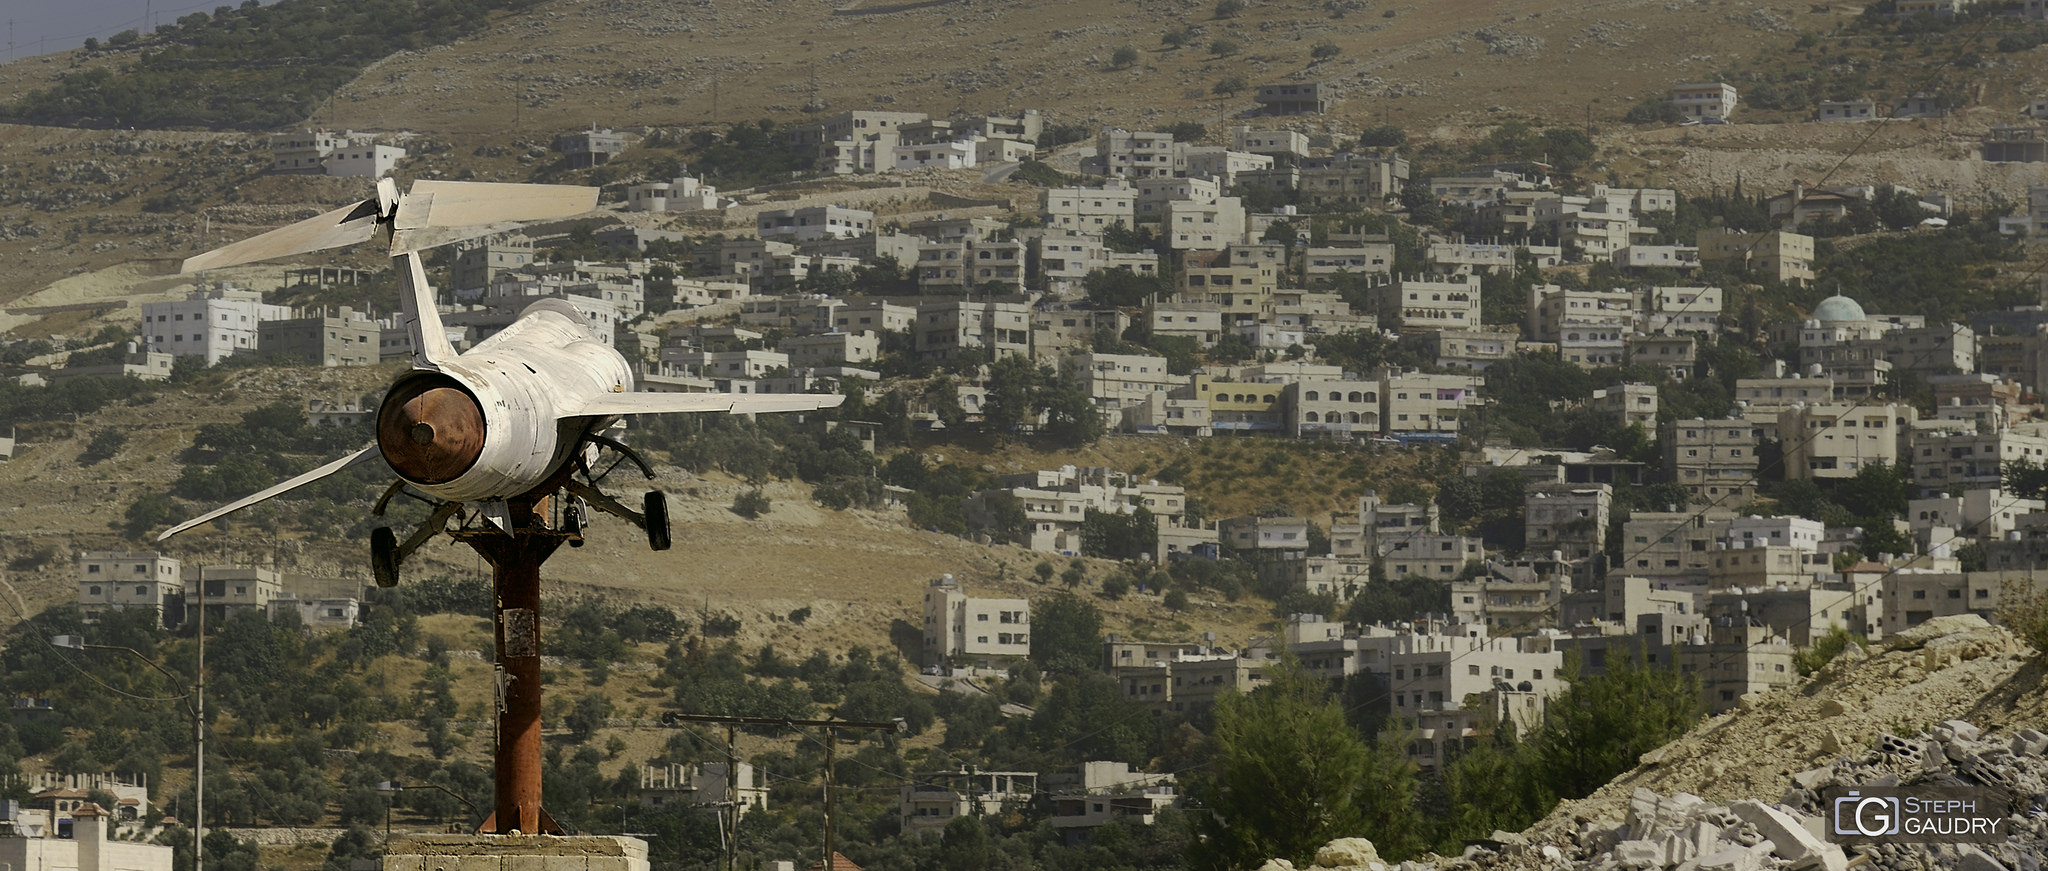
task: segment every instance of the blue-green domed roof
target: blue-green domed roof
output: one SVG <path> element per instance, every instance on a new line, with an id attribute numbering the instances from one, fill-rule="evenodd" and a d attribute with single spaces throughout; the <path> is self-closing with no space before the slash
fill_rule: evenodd
<path id="1" fill-rule="evenodd" d="M 1823 323 L 1841 323 L 1860 322 L 1867 319 L 1863 308 L 1853 299 L 1840 295 L 1835 295 L 1821 301 L 1813 311 L 1813 317 Z"/>

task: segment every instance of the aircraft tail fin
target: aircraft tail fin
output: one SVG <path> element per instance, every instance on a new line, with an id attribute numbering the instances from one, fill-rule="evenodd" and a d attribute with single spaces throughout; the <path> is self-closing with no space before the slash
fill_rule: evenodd
<path id="1" fill-rule="evenodd" d="M 425 275 L 420 256 L 414 252 L 406 252 L 396 258 L 403 262 L 405 288 L 401 295 L 401 313 L 414 349 L 414 363 L 415 367 L 434 368 L 455 358 L 457 354 L 448 339 L 437 309 L 433 291 Z"/>

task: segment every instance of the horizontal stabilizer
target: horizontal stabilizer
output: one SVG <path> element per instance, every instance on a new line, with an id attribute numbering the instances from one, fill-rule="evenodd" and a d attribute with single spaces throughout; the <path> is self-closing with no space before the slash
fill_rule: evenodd
<path id="1" fill-rule="evenodd" d="M 415 182 L 406 196 L 401 199 L 393 222 L 392 254 L 424 249 L 502 232 L 528 222 L 572 217 L 596 209 L 598 188 L 584 186 L 465 182 L 422 180 Z"/>
<path id="2" fill-rule="evenodd" d="M 274 486 L 172 527 L 159 535 L 158 541 L 162 541 L 189 529 L 283 494 L 317 480 L 364 462 L 381 459 L 381 453 L 374 444 Z"/>
<path id="3" fill-rule="evenodd" d="M 564 411 L 564 416 L 601 416 L 678 413 L 723 412 L 738 414 L 805 411 L 836 407 L 844 402 L 846 396 L 837 394 L 741 394 L 719 393 L 657 393 L 636 392 L 601 395 Z"/>
<path id="4" fill-rule="evenodd" d="M 341 208 L 189 258 L 182 263 L 181 272 L 191 273 L 346 246 L 369 240 L 374 233 L 378 217 L 376 200 L 367 200 Z"/>

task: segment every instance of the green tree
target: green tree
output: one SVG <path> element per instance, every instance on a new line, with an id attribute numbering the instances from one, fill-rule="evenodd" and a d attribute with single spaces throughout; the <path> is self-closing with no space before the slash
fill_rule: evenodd
<path id="1" fill-rule="evenodd" d="M 1009 355 L 990 364 L 987 398 L 984 408 L 984 417 L 989 429 L 999 434 L 1012 432 L 1028 420 L 1035 422 L 1037 409 L 1033 403 L 1045 376 L 1040 368 L 1029 359 L 1019 355 Z"/>
<path id="2" fill-rule="evenodd" d="M 1218 0 L 1214 10 L 1214 17 L 1218 19 L 1228 19 L 1233 18 L 1243 12 L 1247 5 L 1245 0 Z"/>
<path id="3" fill-rule="evenodd" d="M 1314 46 L 1311 51 L 1311 59 L 1318 62 L 1333 59 L 1341 55 L 1342 49 L 1333 42 L 1325 41 Z"/>
<path id="4" fill-rule="evenodd" d="M 1137 63 L 1140 58 L 1139 52 L 1134 46 L 1124 45 L 1116 49 L 1111 55 L 1111 64 L 1113 69 L 1123 69 L 1128 68 Z"/>
<path id="5" fill-rule="evenodd" d="M 1031 615 L 1030 658 L 1049 674 L 1071 674 L 1094 670 L 1099 660 L 1103 636 L 1102 616 L 1094 604 L 1071 592 L 1063 591 L 1035 602 Z"/>
<path id="6" fill-rule="evenodd" d="M 1389 764 L 1346 723 L 1342 707 L 1331 695 L 1327 685 L 1287 660 L 1269 667 L 1270 683 L 1248 695 L 1226 694 L 1215 705 L 1213 737 L 1217 775 L 1201 797 L 1213 813 L 1203 827 L 1205 837 L 1190 844 L 1189 866 L 1206 871 L 1251 868 L 1277 856 L 1306 868 L 1318 847 L 1336 837 L 1364 834 L 1378 845 L 1399 841 L 1400 832 L 1369 827 L 1368 816 L 1416 827 L 1412 805 L 1414 788 L 1404 760 Z M 1382 846 L 1383 855 L 1400 855 Z"/>
<path id="7" fill-rule="evenodd" d="M 1218 80 L 1212 88 L 1212 93 L 1223 96 L 1233 96 L 1242 91 L 1250 85 L 1242 75 L 1230 75 Z"/>
<path id="8" fill-rule="evenodd" d="M 1548 703 L 1540 733 L 1535 737 L 1536 751 L 1546 784 L 1560 798 L 1579 799 L 1636 765 L 1640 756 L 1681 736 L 1700 716 L 1699 686 L 1696 677 L 1666 669 L 1650 668 L 1637 657 L 1617 656 L 1609 658 L 1605 674 L 1583 677 L 1578 662 L 1569 660 L 1564 673 L 1571 686 Z"/>
<path id="9" fill-rule="evenodd" d="M 1219 57 L 1228 57 L 1236 54 L 1241 51 L 1242 45 L 1233 40 L 1224 38 L 1219 38 L 1210 43 L 1209 50 L 1212 55 Z"/>

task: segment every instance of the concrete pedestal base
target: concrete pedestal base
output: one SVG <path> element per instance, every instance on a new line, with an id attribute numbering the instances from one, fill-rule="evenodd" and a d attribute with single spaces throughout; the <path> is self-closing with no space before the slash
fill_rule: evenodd
<path id="1" fill-rule="evenodd" d="M 578 836 L 460 834 L 456 835 L 394 835 L 384 856 L 383 871 L 650 871 L 647 842 L 633 837 L 588 835 Z"/>

